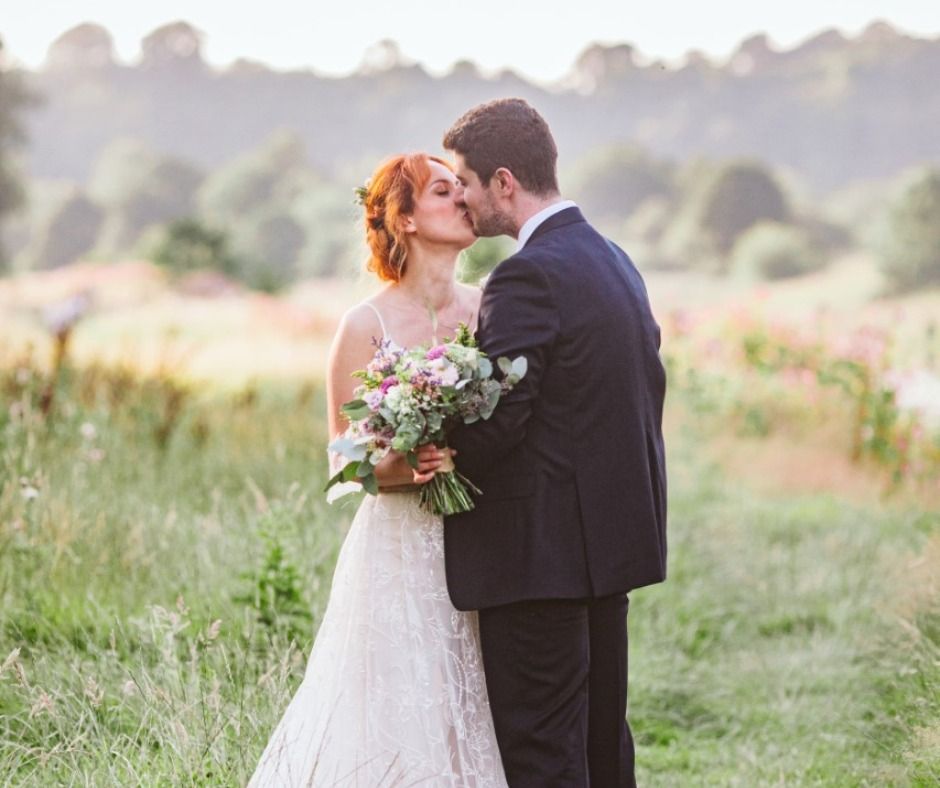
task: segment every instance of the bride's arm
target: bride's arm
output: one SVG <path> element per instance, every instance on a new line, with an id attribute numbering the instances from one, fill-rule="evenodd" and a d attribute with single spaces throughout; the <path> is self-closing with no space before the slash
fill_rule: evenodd
<path id="1" fill-rule="evenodd" d="M 373 337 L 382 335 L 379 324 L 371 309 L 357 305 L 343 316 L 330 350 L 327 372 L 327 399 L 329 435 L 331 440 L 346 431 L 348 423 L 341 411 L 342 405 L 354 398 L 353 393 L 360 380 L 351 376 L 355 371 L 365 368 L 374 355 Z M 376 467 L 376 478 L 380 488 L 425 483 L 431 480 L 441 463 L 442 454 L 435 449 L 423 447 L 418 450 L 419 468 L 415 472 L 409 465 L 401 452 L 390 452 Z M 330 454 L 331 476 L 345 464 L 345 459 Z"/>

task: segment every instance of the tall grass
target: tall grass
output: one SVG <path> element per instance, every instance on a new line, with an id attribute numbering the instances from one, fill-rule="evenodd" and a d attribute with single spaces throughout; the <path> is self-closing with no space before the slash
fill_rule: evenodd
<path id="1" fill-rule="evenodd" d="M 325 479 L 323 399 L 317 384 L 249 388 L 227 395 L 195 391 L 166 374 L 143 379 L 123 368 L 62 368 L 48 415 L 39 406 L 48 381 L 27 356 L 0 374 L 0 785 L 243 785 L 297 683 L 328 594 L 331 573 L 351 511 L 326 508 L 321 492 Z M 911 506 L 856 507 L 834 497 L 758 498 L 702 460 L 702 432 L 678 427 L 671 434 L 671 572 L 667 584 L 631 595 L 631 708 L 643 785 L 927 785 L 939 774 L 939 622 L 934 568 L 940 555 L 938 518 Z M 673 423 L 683 425 L 684 402 L 673 401 Z"/>

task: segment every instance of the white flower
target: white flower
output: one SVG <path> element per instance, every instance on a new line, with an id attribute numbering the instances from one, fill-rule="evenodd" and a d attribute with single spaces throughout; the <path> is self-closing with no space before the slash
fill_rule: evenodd
<path id="1" fill-rule="evenodd" d="M 897 407 L 903 411 L 918 411 L 927 423 L 940 425 L 940 377 L 926 369 L 920 369 L 905 374 L 897 371 L 888 374 L 888 382 L 895 390 Z"/>
<path id="2" fill-rule="evenodd" d="M 372 460 L 373 464 L 376 464 L 387 456 L 390 450 L 390 445 L 376 445 L 371 451 Z"/>
<path id="3" fill-rule="evenodd" d="M 441 380 L 443 386 L 452 386 L 456 384 L 459 379 L 459 373 L 457 368 L 453 363 L 442 357 L 429 362 L 428 367 L 434 376 Z"/>

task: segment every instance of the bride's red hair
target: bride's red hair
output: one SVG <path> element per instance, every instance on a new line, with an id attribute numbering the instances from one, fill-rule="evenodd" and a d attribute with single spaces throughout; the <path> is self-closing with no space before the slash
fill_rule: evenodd
<path id="1" fill-rule="evenodd" d="M 385 161 L 374 171 L 364 197 L 366 238 L 371 254 L 367 267 L 385 281 L 399 281 L 405 272 L 407 257 L 406 235 L 402 228 L 402 218 L 414 213 L 416 198 L 426 186 L 431 177 L 430 160 L 439 163 L 453 171 L 452 165 L 443 159 L 423 153 L 401 154 Z"/>

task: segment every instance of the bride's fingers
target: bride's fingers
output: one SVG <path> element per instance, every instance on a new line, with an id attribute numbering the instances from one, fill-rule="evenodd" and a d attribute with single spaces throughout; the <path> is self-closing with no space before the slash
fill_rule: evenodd
<path id="1" fill-rule="evenodd" d="M 435 472 L 433 471 L 426 473 L 420 473 L 415 470 L 413 477 L 414 482 L 418 484 L 423 484 L 431 481 L 435 477 Z"/>

